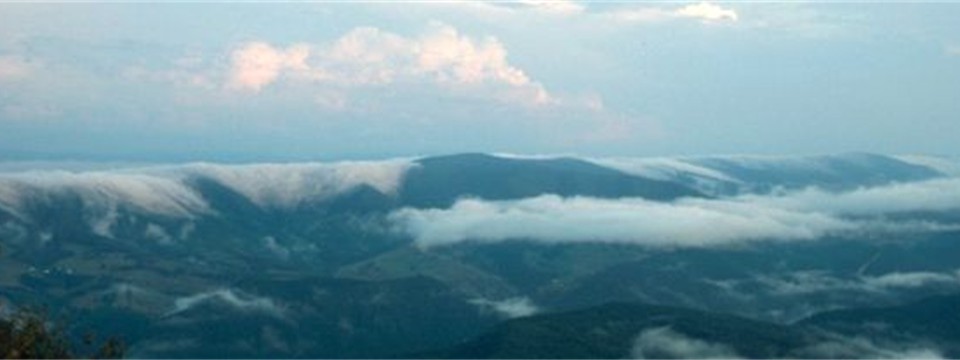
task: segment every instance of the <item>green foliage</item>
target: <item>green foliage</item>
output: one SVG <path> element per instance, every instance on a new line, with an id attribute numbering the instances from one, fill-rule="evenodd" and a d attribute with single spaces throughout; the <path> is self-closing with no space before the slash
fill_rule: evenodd
<path id="1" fill-rule="evenodd" d="M 0 318 L 0 357 L 7 359 L 63 359 L 81 356 L 74 351 L 61 325 L 52 325 L 45 313 L 37 311 L 20 310 L 7 318 Z M 124 351 L 124 345 L 118 338 L 109 338 L 92 354 L 87 357 L 103 359 L 122 358 Z M 84 338 L 84 345 L 91 347 L 96 339 L 91 335 Z"/>

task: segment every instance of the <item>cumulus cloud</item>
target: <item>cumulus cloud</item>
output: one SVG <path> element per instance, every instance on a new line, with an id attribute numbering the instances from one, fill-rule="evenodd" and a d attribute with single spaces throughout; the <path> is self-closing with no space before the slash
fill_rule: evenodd
<path id="1" fill-rule="evenodd" d="M 404 82 L 424 81 L 455 89 L 481 89 L 495 92 L 494 98 L 508 100 L 520 98 L 527 104 L 544 105 L 553 100 L 542 84 L 531 80 L 524 71 L 509 63 L 505 46 L 495 37 L 474 38 L 463 34 L 455 28 L 445 24 L 435 23 L 425 32 L 417 36 L 406 37 L 371 27 L 357 27 L 331 43 L 311 46 L 301 44 L 283 48 L 263 42 L 253 42 L 243 45 L 233 53 L 229 83 L 232 88 L 257 91 L 285 77 L 332 87 L 362 87 L 381 86 Z"/>
<path id="2" fill-rule="evenodd" d="M 474 299 L 469 302 L 484 309 L 493 310 L 504 317 L 509 318 L 513 318 L 524 317 L 536 314 L 541 310 L 527 297 L 515 297 L 497 301 L 482 299 Z"/>
<path id="3" fill-rule="evenodd" d="M 713 343 L 690 337 L 675 331 L 668 326 L 644 330 L 636 339 L 631 350 L 631 357 L 638 359 L 727 359 L 741 358 L 733 348 L 725 344 Z"/>
<path id="4" fill-rule="evenodd" d="M 307 69 L 306 60 L 309 54 L 309 49 L 304 45 L 297 45 L 284 49 L 278 49 L 264 42 L 251 42 L 234 51 L 232 55 L 232 65 L 229 85 L 233 88 L 258 91 L 264 86 L 277 80 L 283 71 L 291 70 L 295 71 Z"/>
<path id="5" fill-rule="evenodd" d="M 685 6 L 678 9 L 673 12 L 677 15 L 683 17 L 695 18 L 707 21 L 738 21 L 738 14 L 733 9 L 724 8 L 715 4 L 707 2 L 701 2 L 699 3 Z"/>
<path id="6" fill-rule="evenodd" d="M 402 209 L 390 215 L 390 219 L 403 231 L 413 236 L 422 247 L 469 241 L 494 242 L 515 239 L 526 239 L 548 242 L 618 242 L 660 247 L 721 246 L 744 241 L 772 239 L 779 240 L 814 239 L 829 233 L 854 229 L 855 225 L 850 222 L 821 214 L 795 212 L 733 201 L 686 199 L 671 203 L 657 202 L 634 198 L 610 200 L 581 197 L 563 198 L 553 195 L 511 201 L 485 201 L 477 199 L 462 199 L 448 209 Z"/>
<path id="7" fill-rule="evenodd" d="M 272 299 L 264 297 L 259 297 L 228 289 L 220 289 L 212 291 L 200 293 L 175 299 L 172 309 L 163 316 L 169 316 L 186 311 L 199 305 L 210 302 L 217 301 L 236 309 L 246 312 L 256 312 L 265 313 L 273 316 L 282 317 L 284 312 Z"/>

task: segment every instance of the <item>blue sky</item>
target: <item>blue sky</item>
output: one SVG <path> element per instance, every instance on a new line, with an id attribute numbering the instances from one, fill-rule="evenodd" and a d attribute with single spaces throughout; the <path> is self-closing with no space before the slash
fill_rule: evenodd
<path id="1" fill-rule="evenodd" d="M 125 160 L 283 160 L 391 157 L 475 151 L 640 156 L 750 153 L 762 154 L 805 154 L 856 151 L 957 156 L 960 124 L 960 3 L 570 2 L 484 2 L 220 4 L 0 4 L 0 158 L 38 157 Z"/>

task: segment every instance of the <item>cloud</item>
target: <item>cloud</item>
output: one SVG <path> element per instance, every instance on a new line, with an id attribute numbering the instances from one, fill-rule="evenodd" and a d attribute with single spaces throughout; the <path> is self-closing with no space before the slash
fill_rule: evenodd
<path id="1" fill-rule="evenodd" d="M 180 181 L 175 179 L 136 173 L 110 172 L 91 172 L 75 173 L 63 171 L 30 171 L 22 173 L 10 173 L 0 175 L 0 207 L 22 217 L 29 217 L 25 213 L 28 204 L 51 203 L 59 195 L 70 195 L 77 196 L 85 209 L 102 215 L 103 220 L 108 221 L 116 217 L 116 209 L 121 206 L 140 212 L 180 218 L 191 218 L 210 211 L 205 200 Z M 93 219 L 95 228 L 100 229 L 102 234 L 108 234 L 109 223 L 103 223 Z"/>
<path id="2" fill-rule="evenodd" d="M 741 358 L 729 345 L 709 342 L 687 336 L 673 330 L 669 327 L 660 327 L 645 330 L 637 337 L 630 352 L 632 358 L 641 359 L 731 359 Z"/>
<path id="3" fill-rule="evenodd" d="M 838 335 L 824 334 L 832 338 L 825 341 L 800 349 L 797 357 L 808 358 L 865 358 L 888 359 L 945 359 L 941 351 L 926 344 L 880 343 L 863 337 L 846 337 Z"/>
<path id="4" fill-rule="evenodd" d="M 527 16 L 538 15 L 559 16 L 564 17 L 582 14 L 587 11 L 587 7 L 577 1 L 567 0 L 522 0 L 507 2 L 503 1 L 489 0 L 466 0 L 464 1 L 446 1 L 428 2 L 424 4 L 436 7 L 453 7 L 459 9 L 470 11 L 473 15 L 494 16 L 503 16 L 510 15 Z"/>
<path id="5" fill-rule="evenodd" d="M 239 310 L 246 312 L 259 312 L 278 317 L 283 317 L 284 310 L 276 305 L 273 300 L 265 297 L 259 297 L 246 294 L 229 289 L 221 289 L 213 291 L 200 293 L 193 295 L 175 299 L 173 308 L 163 316 L 171 316 L 188 310 L 202 304 L 214 301 L 218 301 Z"/>
<path id="6" fill-rule="evenodd" d="M 813 187 L 801 191 L 788 193 L 777 196 L 746 195 L 742 197 L 743 201 L 779 208 L 807 212 L 814 211 L 833 214 L 854 215 L 878 215 L 892 213 L 923 211 L 943 211 L 960 209 L 960 178 L 943 178 L 931 180 L 894 184 L 885 186 L 863 188 L 841 193 L 827 192 Z"/>
<path id="7" fill-rule="evenodd" d="M 19 56 L 6 55 L 4 56 L 0 56 L 0 84 L 9 81 L 22 79 L 27 77 L 37 69 L 38 65 Z"/>
<path id="8" fill-rule="evenodd" d="M 480 199 L 461 199 L 447 209 L 421 209 L 407 208 L 396 211 L 388 217 L 396 229 L 412 236 L 419 245 L 428 247 L 465 241 L 494 242 L 519 239 L 548 242 L 615 242 L 657 247 L 715 247 L 754 241 L 788 241 L 817 239 L 831 234 L 844 235 L 867 233 L 884 233 L 956 231 L 959 225 L 913 220 L 890 221 L 883 217 L 888 214 L 921 211 L 944 211 L 960 209 L 960 179 L 950 178 L 857 189 L 849 192 L 837 193 L 810 188 L 799 191 L 769 195 L 746 195 L 716 199 L 682 199 L 671 202 L 658 202 L 635 198 L 605 199 L 544 195 L 532 198 L 502 201 L 487 201 Z"/>
<path id="9" fill-rule="evenodd" d="M 153 223 L 148 223 L 145 230 L 144 235 L 146 238 L 151 239 L 155 241 L 160 244 L 171 244 L 174 242 L 174 238 L 161 226 Z"/>
<path id="10" fill-rule="evenodd" d="M 960 162 L 955 159 L 939 157 L 918 155 L 903 155 L 899 156 L 895 156 L 896 159 L 904 162 L 929 168 L 946 175 L 953 177 L 960 177 Z"/>
<path id="11" fill-rule="evenodd" d="M 537 313 L 541 310 L 527 297 L 516 297 L 498 301 L 494 301 L 485 299 L 475 299 L 470 301 L 470 303 L 485 309 L 490 309 L 507 318 L 514 318 L 530 316 Z"/>
<path id="12" fill-rule="evenodd" d="M 677 16 L 700 19 L 706 21 L 738 21 L 738 15 L 734 10 L 721 7 L 715 4 L 707 2 L 701 2 L 699 3 L 685 6 L 673 11 Z"/>
<path id="13" fill-rule="evenodd" d="M 706 22 L 724 22 L 726 21 L 735 22 L 739 20 L 739 15 L 735 10 L 722 7 L 713 3 L 707 2 L 701 2 L 696 4 L 692 4 L 673 9 L 669 9 L 660 7 L 634 7 L 622 8 L 600 13 L 601 16 L 624 22 L 648 23 L 659 22 L 674 19 L 696 19 Z"/>
<path id="14" fill-rule="evenodd" d="M 229 81 L 229 88 L 258 91 L 285 78 L 332 88 L 379 87 L 400 83 L 425 82 L 469 93 L 493 92 L 493 98 L 507 101 L 521 99 L 525 104 L 542 105 L 554 101 L 543 85 L 530 79 L 524 71 L 509 63 L 505 46 L 495 37 L 475 38 L 462 34 L 453 26 L 435 22 L 423 33 L 417 36 L 406 37 L 371 27 L 357 27 L 330 43 L 311 46 L 303 44 L 282 48 L 260 41 L 244 44 L 233 52 Z M 338 99 L 334 104 L 345 104 Z"/>
<path id="15" fill-rule="evenodd" d="M 448 209 L 401 209 L 391 214 L 389 218 L 402 231 L 413 236 L 420 246 L 431 246 L 449 244 L 465 241 L 496 242 L 514 239 L 525 239 L 547 242 L 616 242 L 658 247 L 721 246 L 747 241 L 764 240 L 793 240 L 814 239 L 829 233 L 852 230 L 856 225 L 844 220 L 816 213 L 801 213 L 733 201 L 687 199 L 671 203 L 657 202 L 634 198 L 612 200 L 581 197 L 563 198 L 553 195 L 544 195 L 539 197 L 510 201 L 487 201 L 476 199 L 461 199 Z"/>
<path id="16" fill-rule="evenodd" d="M 264 164 L 240 165 L 193 164 L 170 169 L 171 171 L 189 176 L 197 176 L 214 180 L 240 193 L 259 206 L 265 207 L 286 208 L 295 206 L 303 202 L 323 199 L 363 185 L 369 186 L 385 194 L 393 194 L 398 188 L 404 176 L 409 169 L 418 165 L 406 159 L 397 160 L 342 162 L 326 164 L 320 163 Z"/>
<path id="17" fill-rule="evenodd" d="M 263 87 L 277 80 L 283 71 L 301 71 L 307 69 L 306 59 L 309 55 L 309 49 L 304 45 L 296 45 L 286 49 L 278 49 L 264 42 L 253 42 L 244 45 L 232 53 L 232 65 L 229 80 L 229 86 L 236 89 L 258 91 Z"/>
<path id="18" fill-rule="evenodd" d="M 866 276 L 862 275 L 852 278 L 840 278 L 823 271 L 801 271 L 775 276 L 762 275 L 752 279 L 767 288 L 774 295 L 789 296 L 820 293 L 832 293 L 840 291 L 850 291 L 880 293 L 894 290 L 915 289 L 931 286 L 943 286 L 960 287 L 960 270 L 951 272 L 894 272 L 876 276 Z"/>
<path id="19" fill-rule="evenodd" d="M 111 230 L 118 219 L 120 209 L 178 219 L 192 219 L 215 212 L 200 193 L 192 187 L 193 180 L 200 178 L 212 180 L 244 196 L 256 205 L 266 208 L 291 208 L 304 202 L 321 200 L 361 186 L 369 186 L 385 194 L 394 194 L 407 170 L 416 165 L 409 159 L 363 162 L 236 165 L 195 164 L 117 169 L 104 169 L 83 171 L 83 164 L 66 164 L 77 168 L 72 171 L 31 169 L 57 166 L 55 164 L 43 163 L 23 167 L 11 166 L 0 168 L 0 209 L 24 220 L 31 220 L 31 210 L 39 206 L 55 206 L 59 196 L 76 196 L 85 212 L 84 216 L 94 233 L 106 237 L 113 237 Z M 147 228 L 148 235 L 162 242 L 167 238 L 158 229 Z M 181 229 L 182 237 L 189 235 L 190 227 Z"/>
<path id="20" fill-rule="evenodd" d="M 276 238 L 272 236 L 267 236 L 262 238 L 263 243 L 265 248 L 273 254 L 282 259 L 288 259 L 290 256 L 290 250 L 281 244 L 277 242 Z"/>
<path id="21" fill-rule="evenodd" d="M 567 16 L 580 14 L 587 10 L 585 6 L 574 1 L 568 0 L 519 0 L 518 4 L 537 11 L 550 14 Z"/>

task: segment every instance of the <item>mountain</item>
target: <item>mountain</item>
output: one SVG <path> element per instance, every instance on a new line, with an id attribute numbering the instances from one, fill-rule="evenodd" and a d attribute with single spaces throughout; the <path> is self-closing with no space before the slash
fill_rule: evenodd
<path id="1" fill-rule="evenodd" d="M 586 196 L 606 198 L 629 197 L 639 197 L 654 200 L 670 200 L 687 196 L 702 196 L 698 192 L 676 183 L 633 176 L 585 161 L 572 158 L 534 159 L 519 159 L 498 157 L 484 154 L 463 154 L 428 158 L 418 160 L 419 166 L 408 171 L 399 191 L 402 205 L 418 207 L 447 207 L 460 197 L 470 196 L 491 200 L 517 199 L 545 194 L 554 194 L 564 196 Z"/>
<path id="2" fill-rule="evenodd" d="M 696 348 L 752 356 L 787 356 L 798 347 L 788 337 L 857 335 L 838 324 L 795 328 L 790 324 L 822 311 L 904 305 L 927 297 L 960 292 L 960 242 L 959 184 L 940 160 L 855 154 L 815 157 L 725 157 L 650 159 L 526 158 L 477 154 L 366 162 L 221 165 L 207 164 L 85 166 L 73 163 L 60 170 L 53 164 L 0 164 L 0 302 L 8 306 L 42 306 L 76 321 L 75 334 L 91 329 L 124 335 L 133 355 L 145 357 L 383 357 L 450 349 L 486 332 L 526 335 L 527 327 L 547 340 L 575 334 L 554 325 L 587 331 L 577 321 L 604 330 L 575 347 L 543 348 L 523 356 L 573 354 L 624 356 L 645 330 L 649 339 L 695 339 Z M 771 343 L 770 349 L 755 353 L 718 329 Z M 503 335 L 484 349 L 520 352 L 521 337 Z M 903 352 L 876 353 L 877 343 L 854 346 L 844 339 L 842 357 Z M 916 334 L 948 349 L 949 338 L 917 330 Z M 609 327 L 609 318 L 631 318 L 628 328 Z M 424 232 L 452 242 L 424 242 Z M 546 323 L 523 325 L 530 315 Z M 876 341 L 908 341 L 885 335 Z"/>
<path id="3" fill-rule="evenodd" d="M 733 357 L 764 358 L 796 357 L 804 347 L 823 340 L 815 334 L 785 326 L 771 324 L 725 315 L 679 308 L 628 303 L 613 303 L 587 309 L 515 319 L 501 324 L 478 338 L 443 351 L 424 354 L 428 358 L 577 358 L 632 358 L 636 357 L 657 358 L 729 358 Z"/>
<path id="4" fill-rule="evenodd" d="M 672 181 L 692 187 L 709 194 L 726 195 L 741 193 L 765 193 L 777 188 L 796 189 L 812 187 L 835 191 L 882 185 L 897 182 L 909 182 L 950 175 L 945 171 L 951 167 L 943 164 L 954 164 L 950 160 L 926 157 L 904 157 L 900 158 L 866 153 L 847 153 L 847 154 L 798 157 L 770 156 L 717 156 L 674 158 L 599 158 L 590 160 L 598 164 L 643 177 Z"/>
<path id="5" fill-rule="evenodd" d="M 830 311 L 821 313 L 804 320 L 800 324 L 851 336 L 859 336 L 890 341 L 925 341 L 937 344 L 947 358 L 957 358 L 960 354 L 960 294 L 953 294 L 931 297 L 901 305 L 884 307 L 868 307 Z"/>

